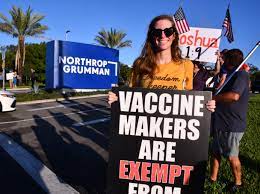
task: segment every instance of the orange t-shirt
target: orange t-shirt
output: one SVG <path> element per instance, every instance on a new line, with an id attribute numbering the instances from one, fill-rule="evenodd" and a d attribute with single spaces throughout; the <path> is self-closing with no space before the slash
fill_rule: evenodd
<path id="1" fill-rule="evenodd" d="M 193 88 L 193 63 L 189 60 L 184 60 L 184 59 L 179 62 L 177 62 L 171 61 L 170 63 L 166 64 L 162 64 L 158 65 L 158 67 L 155 72 L 154 78 L 152 80 L 148 78 L 143 78 L 141 86 L 145 88 L 158 89 L 162 89 L 183 90 L 192 90 Z M 132 85 L 131 83 L 130 86 Z"/>

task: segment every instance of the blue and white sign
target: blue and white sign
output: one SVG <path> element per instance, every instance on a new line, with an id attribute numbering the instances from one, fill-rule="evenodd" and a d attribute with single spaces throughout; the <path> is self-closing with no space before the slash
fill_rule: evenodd
<path id="1" fill-rule="evenodd" d="M 114 49 L 98 46 L 87 44 L 64 41 L 55 40 L 47 43 L 46 62 L 47 63 L 46 70 L 46 88 L 60 88 L 83 89 L 110 89 L 112 84 L 118 84 L 118 79 L 119 51 Z"/>

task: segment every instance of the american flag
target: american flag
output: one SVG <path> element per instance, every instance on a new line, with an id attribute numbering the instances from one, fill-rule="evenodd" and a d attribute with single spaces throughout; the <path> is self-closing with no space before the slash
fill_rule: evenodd
<path id="1" fill-rule="evenodd" d="M 189 31 L 190 29 L 188 23 L 186 19 L 182 8 L 180 7 L 176 12 L 174 15 L 173 19 L 174 19 L 177 30 L 179 34 L 181 34 Z"/>
<path id="2" fill-rule="evenodd" d="M 230 43 L 234 41 L 233 33 L 232 29 L 231 18 L 229 10 L 229 7 L 226 12 L 226 14 L 222 27 L 226 29 L 226 31 L 224 35 L 225 36 L 226 36 L 229 42 Z"/>

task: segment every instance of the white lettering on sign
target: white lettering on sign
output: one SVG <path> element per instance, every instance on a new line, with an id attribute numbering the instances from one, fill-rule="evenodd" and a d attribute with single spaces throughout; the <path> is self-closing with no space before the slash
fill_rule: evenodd
<path id="1" fill-rule="evenodd" d="M 128 192 L 128 194 L 181 194 L 181 188 L 179 187 L 172 187 L 168 186 L 154 185 L 152 187 L 148 185 L 139 183 L 129 183 Z"/>
<path id="2" fill-rule="evenodd" d="M 110 69 L 106 68 L 101 69 L 101 68 L 92 67 L 80 66 L 76 66 L 64 65 L 63 67 L 63 71 L 64 73 L 79 74 L 88 74 L 105 75 L 110 75 Z"/>
<path id="3" fill-rule="evenodd" d="M 129 115 L 120 114 L 119 123 L 119 129 L 118 133 L 121 135 L 127 135 L 132 136 L 160 138 L 175 139 L 179 139 L 183 140 L 188 139 L 192 141 L 198 140 L 200 135 L 199 126 L 200 128 L 200 122 L 196 119 L 192 118 L 192 119 L 175 118 L 169 117 L 172 115 L 188 116 L 193 117 L 203 117 L 204 115 L 202 110 L 204 106 L 204 96 L 195 95 L 173 94 L 163 93 L 158 95 L 152 92 L 149 92 L 145 94 L 141 92 L 123 91 L 119 91 L 119 101 L 120 111 L 125 112 Z M 147 116 L 141 115 L 140 116 L 128 114 L 128 113 L 136 113 L 149 114 Z M 148 116 L 157 112 L 162 115 L 157 117 L 152 116 Z M 164 117 L 164 115 L 169 115 L 168 117 Z"/>
<path id="4" fill-rule="evenodd" d="M 175 115 L 181 114 L 180 115 L 194 116 L 203 117 L 203 112 L 200 112 L 204 105 L 202 101 L 204 100 L 204 96 L 199 96 L 174 94 L 172 95 L 166 93 L 160 94 L 158 98 L 155 93 L 150 92 L 144 95 L 140 92 L 135 92 L 127 91 L 129 92 L 119 91 L 120 107 L 121 112 L 133 112 L 153 114 L 157 111 L 161 114 L 164 115 L 170 114 Z M 158 102 L 156 106 L 155 102 Z M 181 101 L 181 104 L 178 103 Z"/>
<path id="5" fill-rule="evenodd" d="M 176 142 L 168 142 L 158 141 L 142 140 L 139 153 L 138 159 L 146 160 L 163 161 L 171 162 L 175 162 L 175 158 L 174 156 L 175 152 Z"/>
<path id="6" fill-rule="evenodd" d="M 122 135 L 149 137 L 163 138 L 172 139 L 184 139 L 182 140 L 188 139 L 194 141 L 198 139 L 200 135 L 200 132 L 198 128 L 196 128 L 200 126 L 200 122 L 196 119 L 184 120 L 186 119 L 177 118 L 153 117 L 154 119 L 145 116 L 125 115 L 120 115 L 119 126 L 119 134 Z M 155 119 L 158 121 L 156 129 L 156 133 L 154 127 Z"/>
<path id="7" fill-rule="evenodd" d="M 111 72 L 107 65 L 110 64 L 115 65 L 115 76 L 117 76 L 117 67 L 118 63 L 117 62 L 102 60 L 93 59 L 76 57 L 68 56 L 59 56 L 58 60 L 59 64 L 63 65 L 63 71 L 64 73 L 79 74 L 90 74 L 103 75 L 107 76 L 111 75 Z"/>

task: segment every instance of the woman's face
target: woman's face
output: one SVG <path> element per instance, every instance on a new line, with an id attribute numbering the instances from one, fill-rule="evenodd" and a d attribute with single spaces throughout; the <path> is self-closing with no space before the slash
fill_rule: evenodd
<path id="1" fill-rule="evenodd" d="M 221 53 L 219 59 L 220 65 L 223 65 L 224 63 L 224 55 L 222 54 Z"/>
<path id="2" fill-rule="evenodd" d="M 194 64 L 194 67 L 193 72 L 196 73 L 199 71 L 199 68 L 197 64 Z"/>
<path id="3" fill-rule="evenodd" d="M 154 43 L 158 51 L 163 51 L 171 48 L 172 43 L 175 38 L 175 33 L 167 37 L 167 36 L 165 32 L 166 31 L 162 31 L 161 36 L 153 36 Z M 162 19 L 164 20 L 159 20 L 155 23 L 154 28 L 155 29 L 163 30 L 168 29 L 172 27 L 172 22 L 166 19 Z"/>

